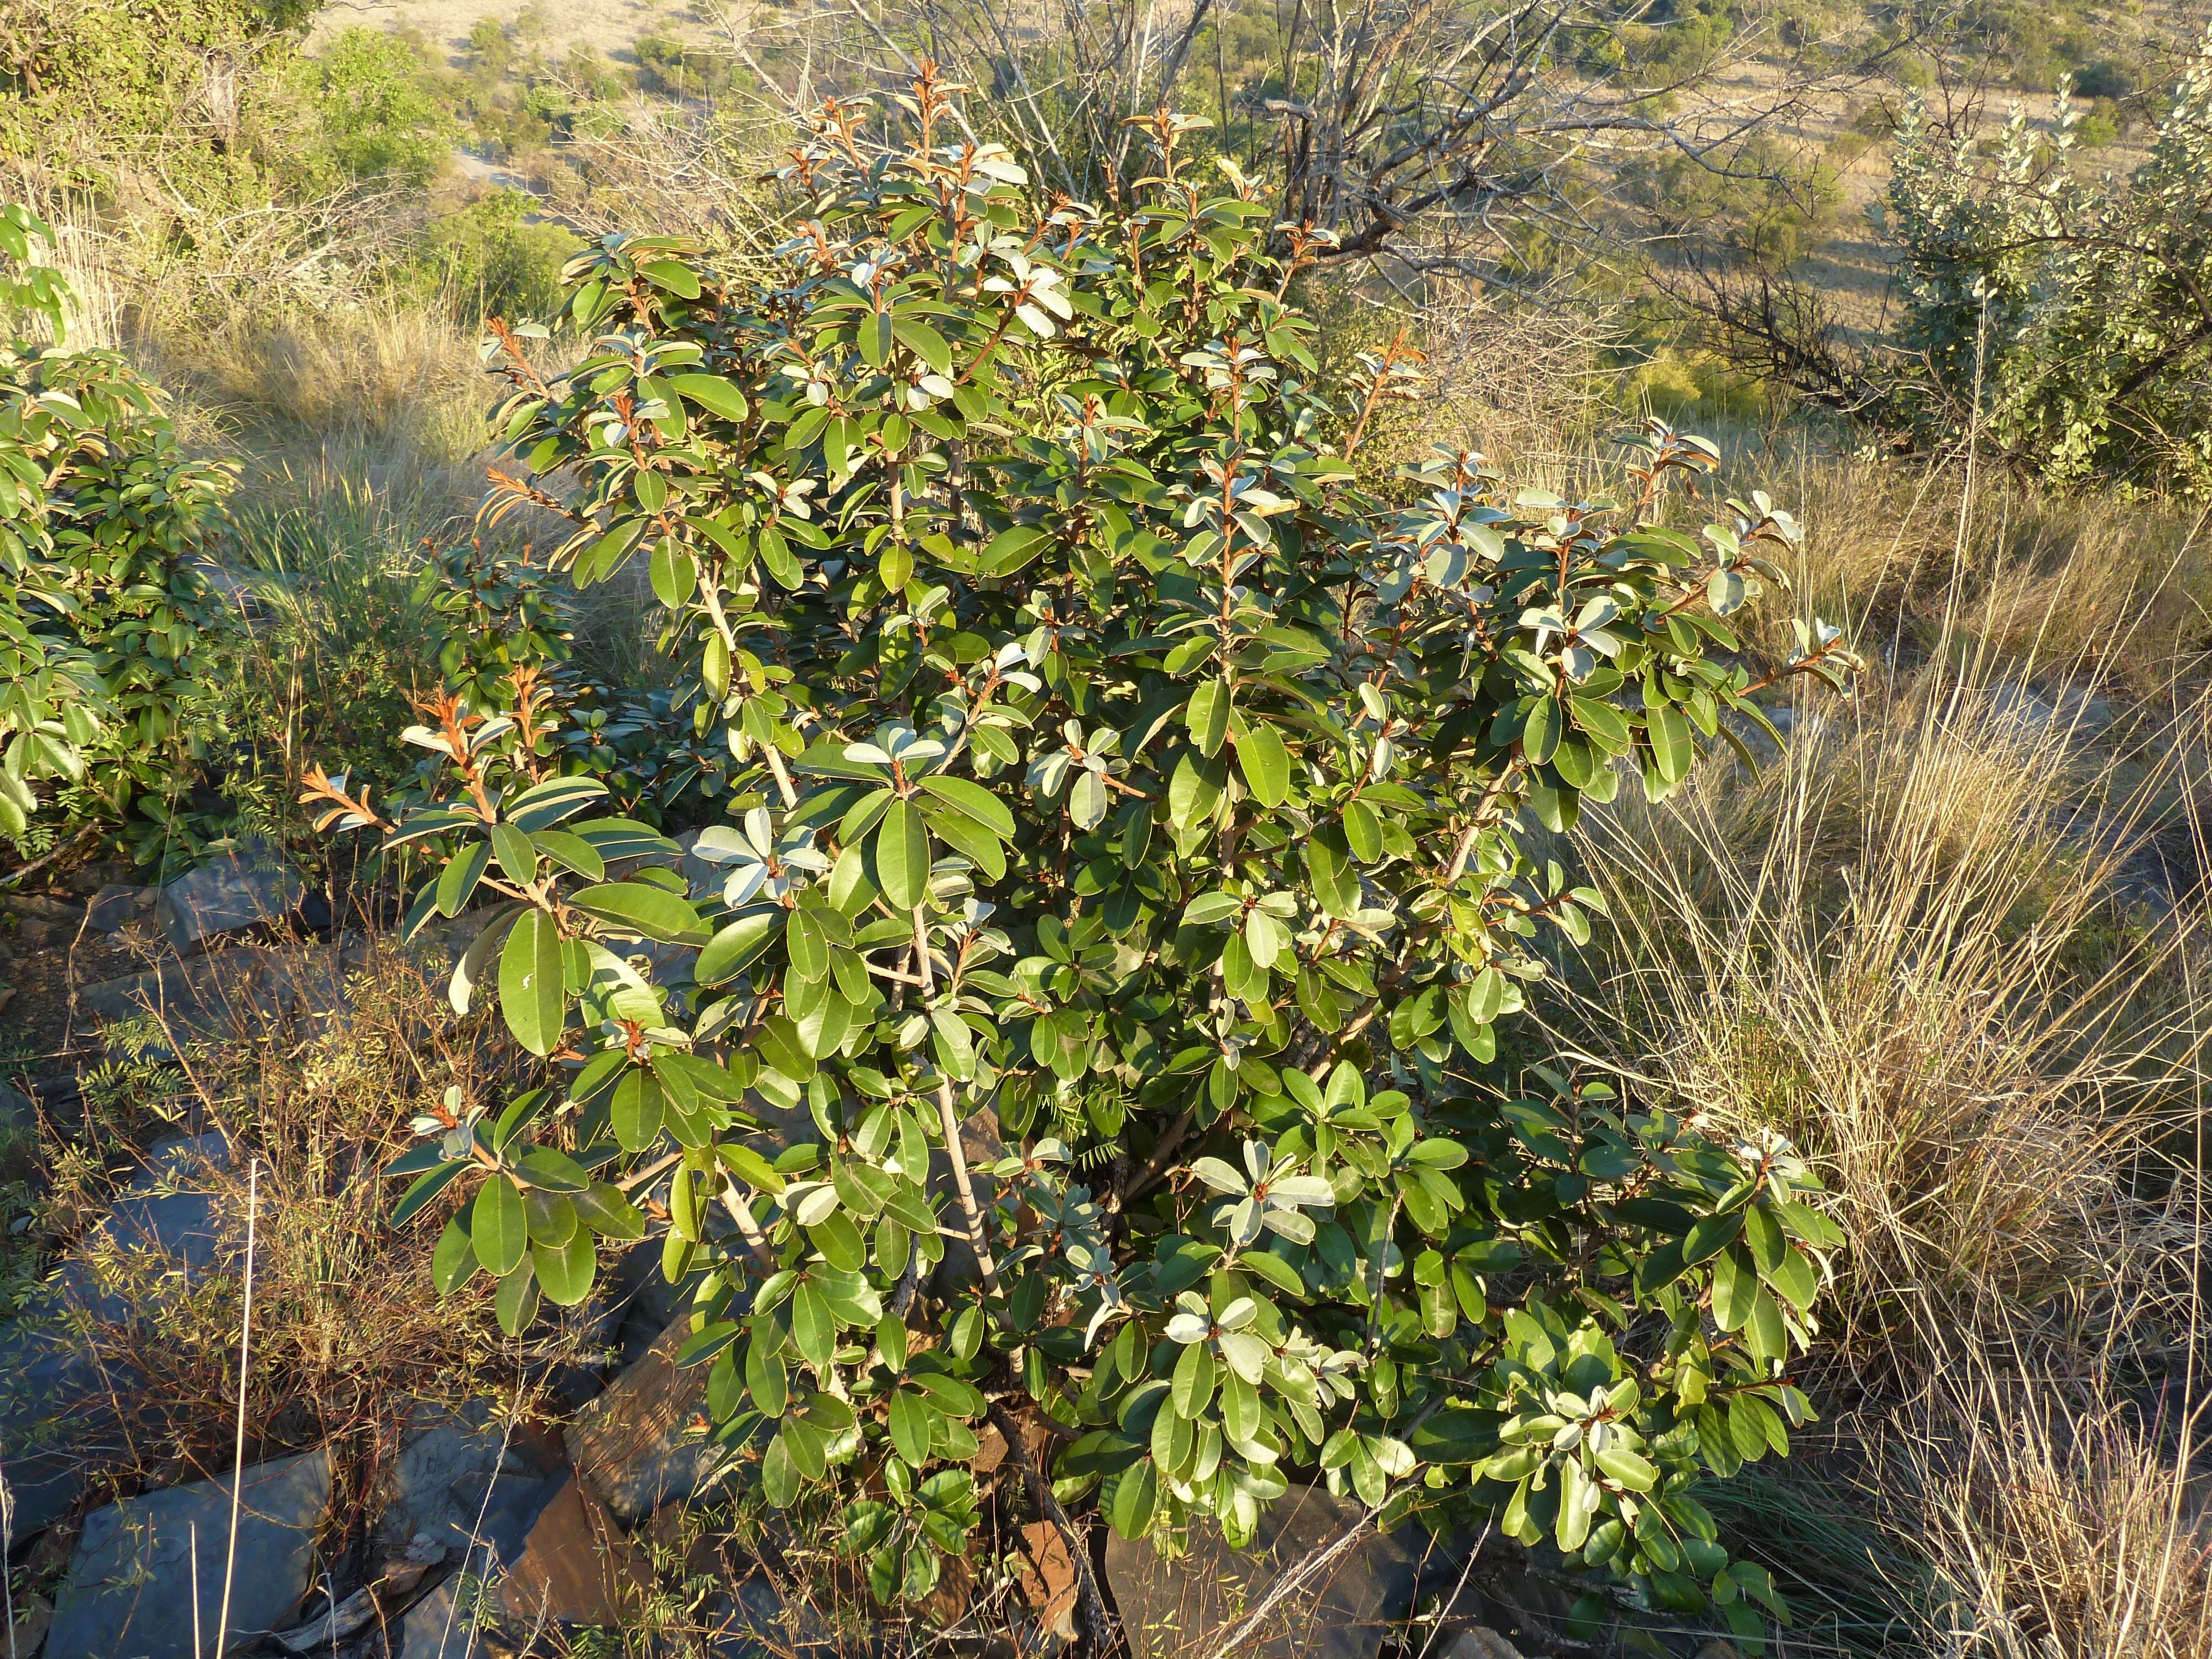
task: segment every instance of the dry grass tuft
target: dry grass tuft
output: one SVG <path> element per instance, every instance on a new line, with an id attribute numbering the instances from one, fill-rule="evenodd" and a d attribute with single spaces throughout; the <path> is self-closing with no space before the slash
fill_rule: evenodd
<path id="1" fill-rule="evenodd" d="M 2179 1455 L 2166 1432 L 2175 1425 L 2144 1419 L 2102 1389 L 2081 1397 L 2063 1386 L 2021 1386 L 1984 1363 L 1958 1366 L 1927 1402 L 1927 1433 L 1909 1442 L 1898 1459 L 1898 1488 L 1911 1496 L 1910 1528 L 1933 1568 L 1924 1635 L 1936 1651 L 2011 1659 L 2048 1659 L 2054 1655 L 2112 1659 L 2196 1659 L 2212 1651 L 2212 1527 L 2204 1522 L 2205 1491 L 2183 1477 L 2192 1437 L 2184 1432 Z"/>
<path id="2" fill-rule="evenodd" d="M 1753 782 L 1718 775 L 1664 809 L 1626 809 L 1591 823 L 1592 866 L 1607 875 L 1626 957 L 1602 995 L 1611 1024 L 1656 1038 L 1651 1080 L 1727 1127 L 1778 1128 L 1820 1161 L 1851 1241 L 1838 1314 L 1848 1351 L 1875 1358 L 1992 1305 L 2143 1342 L 2142 1296 L 2166 1294 L 2176 1222 L 2136 1179 L 2190 1090 L 2185 1013 L 2157 993 L 2190 945 L 2187 926 L 2151 927 L 2112 915 L 2110 890 L 2142 850 L 2159 791 L 2102 772 L 2087 777 L 2064 726 L 2010 712 L 1999 696 L 1936 678 L 1866 706 L 1800 721 L 1789 757 Z M 2072 803 L 2126 786 L 2090 828 Z"/>
<path id="3" fill-rule="evenodd" d="M 90 1265 L 130 1311 L 118 1319 L 76 1316 L 74 1334 L 114 1384 L 112 1404 L 129 1427 L 137 1474 L 170 1476 L 226 1468 L 238 1394 L 236 1366 L 244 1285 L 236 1267 L 245 1237 L 249 1178 L 258 1186 L 252 1352 L 244 1419 L 258 1455 L 328 1441 L 363 1447 L 387 1444 L 416 1401 L 459 1401 L 513 1377 L 518 1354 L 502 1349 L 474 1293 L 442 1304 L 429 1287 L 428 1261 L 438 1231 L 435 1218 L 394 1232 L 384 1223 L 393 1197 L 382 1167 L 413 1141 L 410 1119 L 456 1085 L 471 1097 L 505 1091 L 483 1021 L 456 1027 L 443 1003 L 441 964 L 380 948 L 350 979 L 351 1008 L 341 1015 L 263 1018 L 250 1036 L 183 1043 L 179 1116 L 218 1129 L 230 1152 L 223 1166 L 192 1172 L 189 1189 L 210 1194 L 221 1270 L 180 1273 L 175 1259 L 144 1249 L 93 1251 Z"/>
<path id="4" fill-rule="evenodd" d="M 2212 650 L 2212 534 L 2203 512 L 2096 494 L 2054 498 L 2001 479 L 1980 479 L 1971 503 L 1961 509 L 1961 477 L 1955 467 L 1909 464 L 1871 454 L 1825 455 L 1799 441 L 1785 450 L 1737 439 L 1738 476 L 1756 476 L 1812 528 L 1812 544 L 1797 581 L 1804 604 L 1838 621 L 1847 618 L 1863 650 L 1896 664 L 1944 656 L 1972 678 L 2070 673 L 2094 678 L 2109 692 L 2133 701 L 2155 701 Z M 1772 646 L 1786 635 L 1786 612 L 1774 611 L 1760 618 L 1761 642 Z"/>
<path id="5" fill-rule="evenodd" d="M 1823 1454 L 1724 1497 L 1734 1533 L 1796 1584 L 1808 1628 L 1783 1644 L 1786 1655 L 1905 1652 L 1965 1659 L 2176 1659 L 2212 1652 L 2212 1529 L 2189 1473 L 2208 1349 L 2202 1306 L 2207 1064 L 2207 747 L 2201 525 L 2146 507 L 2044 503 L 1993 491 L 1971 513 L 1931 475 L 1900 507 L 1899 474 L 1844 462 L 1802 477 L 1812 536 L 1802 586 L 1850 616 L 1878 670 L 1858 699 L 1806 701 L 1790 711 L 1789 750 L 1757 775 L 1717 766 L 1661 807 L 1628 799 L 1583 820 L 1577 847 L 1612 902 L 1616 924 L 1586 954 L 1556 1024 L 1566 1044 L 1725 1131 L 1778 1128 L 1815 1161 L 1849 1240 L 1805 1384 L 1838 1423 Z"/>
<path id="6" fill-rule="evenodd" d="M 246 318 L 215 333 L 166 340 L 162 350 L 172 368 L 204 389 L 204 397 L 235 421 L 313 435 L 323 447 L 391 449 L 396 442 L 421 455 L 460 462 L 483 448 L 482 415 L 489 399 L 471 338 L 449 320 L 428 309 L 382 299 L 331 311 Z"/>

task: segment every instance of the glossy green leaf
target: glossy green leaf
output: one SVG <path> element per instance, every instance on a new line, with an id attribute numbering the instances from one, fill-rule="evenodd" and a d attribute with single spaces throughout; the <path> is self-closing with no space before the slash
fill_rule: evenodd
<path id="1" fill-rule="evenodd" d="M 617 932 L 662 943 L 702 945 L 709 939 L 693 907 L 680 896 L 639 879 L 587 887 L 568 896 L 570 906 L 612 927 Z"/>
<path id="2" fill-rule="evenodd" d="M 908 800 L 895 800 L 888 806 L 873 842 L 876 883 L 895 911 L 910 911 L 921 903 L 927 891 L 931 862 L 928 830 L 919 810 Z"/>
<path id="3" fill-rule="evenodd" d="M 580 1227 L 575 1230 L 564 1244 L 551 1246 L 533 1243 L 531 1248 L 532 1261 L 539 1284 L 546 1298 L 562 1307 L 579 1306 L 588 1298 L 598 1267 L 591 1229 Z"/>
<path id="4" fill-rule="evenodd" d="M 519 886 L 526 886 L 536 880 L 538 871 L 538 851 L 527 835 L 511 823 L 494 824 L 489 832 L 491 848 L 507 879 Z"/>
<path id="5" fill-rule="evenodd" d="M 500 1000 L 504 1021 L 519 1042 L 533 1054 L 548 1055 L 558 1045 L 565 1022 L 567 1003 L 561 937 L 550 914 L 529 908 L 518 916 L 501 951 L 499 975 Z"/>
<path id="6" fill-rule="evenodd" d="M 464 846 L 447 864 L 436 883 L 438 911 L 449 917 L 459 915 L 468 904 L 492 854 L 492 847 L 487 842 L 472 842 Z"/>
<path id="7" fill-rule="evenodd" d="M 1273 726 L 1256 719 L 1237 742 L 1237 758 L 1239 769 L 1255 798 L 1268 807 L 1279 806 L 1288 799 L 1292 766 L 1288 749 Z"/>
<path id="8" fill-rule="evenodd" d="M 836 1319 L 822 1293 L 812 1284 L 801 1284 L 792 1296 L 792 1337 L 801 1357 L 818 1372 L 828 1365 L 836 1344 Z"/>
<path id="9" fill-rule="evenodd" d="M 434 1249 L 431 1267 L 433 1282 L 441 1296 L 450 1296 L 482 1268 L 469 1232 L 459 1217 L 447 1222 Z"/>
<path id="10" fill-rule="evenodd" d="M 521 1194 L 506 1176 L 496 1174 L 485 1182 L 472 1206 L 470 1231 L 476 1255 L 487 1271 L 501 1279 L 513 1271 L 522 1260 L 527 1243 L 526 1217 Z"/>
<path id="11" fill-rule="evenodd" d="M 681 374 L 666 376 L 667 383 L 685 400 L 726 420 L 743 421 L 750 413 L 750 404 L 734 382 L 714 375 L 700 374 Z"/>

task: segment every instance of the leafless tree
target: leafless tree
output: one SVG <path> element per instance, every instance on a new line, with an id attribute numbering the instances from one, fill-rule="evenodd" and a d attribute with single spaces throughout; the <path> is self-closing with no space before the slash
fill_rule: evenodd
<path id="1" fill-rule="evenodd" d="M 726 38 L 778 96 L 796 104 L 853 88 L 854 72 L 904 70 L 923 55 L 945 64 L 975 88 L 970 118 L 1037 158 L 1049 185 L 1086 198 L 1114 191 L 1139 154 L 1129 123 L 1165 105 L 1216 118 L 1224 157 L 1266 181 L 1283 224 L 1325 229 L 1336 240 L 1331 259 L 1380 259 L 1410 272 L 1443 270 L 1499 280 L 1537 239 L 1552 247 L 1618 247 L 1626 222 L 1608 215 L 1607 180 L 1632 161 L 1675 156 L 1723 173 L 1746 167 L 1741 144 L 1864 72 L 1867 55 L 1830 43 L 1784 47 L 1778 33 L 1754 21 L 1718 47 L 1655 53 L 1669 37 L 1657 0 L 815 0 L 812 8 L 735 0 L 721 11 Z M 1232 73 L 1224 41 L 1233 34 L 1243 58 Z"/>

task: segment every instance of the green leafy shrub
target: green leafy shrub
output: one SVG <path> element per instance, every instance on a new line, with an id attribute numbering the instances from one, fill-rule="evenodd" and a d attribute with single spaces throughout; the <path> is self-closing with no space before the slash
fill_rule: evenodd
<path id="1" fill-rule="evenodd" d="M 1927 370 L 1915 400 L 1925 422 L 1948 434 L 1973 425 L 1984 441 L 2019 470 L 2059 486 L 2107 477 L 2139 488 L 2203 493 L 2212 489 L 2212 331 L 2208 325 L 2201 276 L 2212 264 L 2212 34 L 2209 34 L 2168 104 L 2148 155 L 2125 179 L 2082 178 L 2075 165 L 2081 112 L 2062 82 L 2055 132 L 2047 138 L 2030 130 L 2024 112 L 2014 111 L 1988 166 L 1978 161 L 1972 135 L 1944 137 L 1929 129 L 1917 104 L 1908 107 L 1882 220 L 1902 256 L 1903 342 L 1919 353 Z"/>
<path id="2" fill-rule="evenodd" d="M 187 852 L 191 836 L 177 813 L 222 732 L 209 682 L 231 635 L 231 615 L 213 593 L 198 562 L 217 524 L 234 471 L 224 464 L 187 457 L 161 409 L 161 395 L 116 352 L 19 343 L 0 347 L 0 554 L 9 586 L 0 619 L 9 657 L 7 783 L 0 787 L 0 829 L 20 836 L 40 804 L 35 783 L 52 779 L 53 801 L 69 826 L 106 821 L 146 860 Z M 0 252 L 20 263 L 45 227 L 21 210 L 10 210 Z M 58 318 L 59 289 L 36 272 L 15 280 L 19 295 Z"/>
<path id="3" fill-rule="evenodd" d="M 558 560 L 586 587 L 641 559 L 668 613 L 690 723 L 734 760 L 732 811 L 690 850 L 717 873 L 690 887 L 668 842 L 560 769 L 538 703 L 482 712 L 450 699 L 409 737 L 443 765 L 435 797 L 390 817 L 343 775 L 312 781 L 320 823 L 439 854 L 412 918 L 489 905 L 452 985 L 459 1006 L 489 991 L 547 1080 L 510 1100 L 458 1098 L 393 1171 L 414 1179 L 395 1216 L 445 1215 L 434 1276 L 445 1294 L 486 1273 L 507 1330 L 591 1291 L 598 1239 L 642 1238 L 649 1223 L 620 1182 L 670 1160 L 663 1266 L 695 1294 L 684 1364 L 703 1364 L 719 1436 L 752 1452 L 768 1503 L 835 1481 L 884 1599 L 926 1593 L 973 1522 L 969 1461 L 988 1401 L 1024 1401 L 1066 1431 L 1047 1479 L 1133 1537 L 1210 1517 L 1238 1541 L 1297 1478 L 1437 1527 L 1490 1525 L 1755 1634 L 1765 1576 L 1724 1559 L 1697 1485 L 1784 1447 L 1810 1407 L 1784 1368 L 1814 1336 L 1820 1251 L 1837 1242 L 1786 1146 L 1710 1145 L 1668 1113 L 1565 1068 L 1503 1075 L 1494 1033 L 1544 971 L 1543 932 L 1587 939 L 1597 898 L 1522 844 L 1633 780 L 1664 797 L 1782 676 L 1842 680 L 1852 660 L 1827 627 L 1801 623 L 1796 659 L 1757 669 L 1726 618 L 1772 586 L 1797 526 L 1759 494 L 1674 529 L 1668 504 L 1717 465 L 1711 447 L 1656 425 L 1639 437 L 1617 502 L 1511 492 L 1472 453 L 1440 454 L 1378 494 L 1354 465 L 1375 409 L 1408 389 L 1403 356 L 1368 356 L 1349 387 L 1316 386 L 1309 325 L 1284 298 L 1314 243 L 1272 258 L 1267 212 L 1234 175 L 1219 189 L 1182 161 L 1180 117 L 1147 123 L 1153 169 L 1107 210 L 1038 198 L 1010 155 L 955 143 L 946 94 L 926 72 L 884 137 L 857 105 L 832 105 L 786 175 L 804 202 L 774 262 L 725 273 L 674 238 L 611 238 L 569 268 L 587 356 L 550 380 L 511 349 L 501 430 L 526 471 L 492 501 L 555 506 L 575 524 Z"/>
<path id="4" fill-rule="evenodd" d="M 732 82 L 732 62 L 728 54 L 702 48 L 678 38 L 649 33 L 636 40 L 634 49 L 643 75 L 655 88 L 673 98 L 711 98 L 727 93 Z"/>
<path id="5" fill-rule="evenodd" d="M 732 761 L 726 744 L 708 741 L 670 690 L 624 683 L 576 659 L 573 611 L 548 573 L 475 537 L 467 544 L 440 551 L 425 576 L 430 605 L 445 618 L 446 635 L 439 657 L 445 690 L 462 708 L 484 714 L 526 703 L 544 746 L 538 751 L 560 775 L 598 781 L 616 808 L 656 828 L 696 820 L 727 788 Z M 400 800 L 410 805 L 434 799 L 442 786 L 441 760 L 434 754 L 419 767 L 419 784 Z"/>
<path id="6" fill-rule="evenodd" d="M 430 604 L 445 617 L 446 636 L 439 659 L 447 687 L 474 708 L 485 710 L 514 702 L 518 690 L 513 677 L 517 669 L 536 670 L 568 661 L 572 653 L 569 628 L 544 572 L 472 537 L 467 544 L 439 550 L 427 574 L 434 583 Z"/>
<path id="7" fill-rule="evenodd" d="M 52 571 L 44 457 L 64 441 L 65 413 L 10 390 L 0 393 L 0 834 L 21 838 L 40 804 L 34 786 L 46 779 L 75 780 L 83 775 L 82 748 L 99 734 L 100 682 L 82 652 L 70 651 L 46 623 L 66 612 L 68 603 Z M 51 241 L 51 228 L 20 204 L 0 204 L 0 325 L 11 326 L 24 314 L 41 316 L 58 334 L 63 326 L 68 288 L 53 267 L 33 263 L 33 239 Z"/>
<path id="8" fill-rule="evenodd" d="M 357 27 L 346 29 L 313 57 L 301 57 L 295 63 L 298 96 L 320 125 L 319 142 L 298 159 L 318 185 L 345 179 L 379 179 L 421 184 L 445 171 L 456 133 L 453 122 L 428 82 L 422 59 L 410 42 L 392 33 Z"/>
<path id="9" fill-rule="evenodd" d="M 536 204 L 526 192 L 503 188 L 438 221 L 416 264 L 422 282 L 434 289 L 459 314 L 474 322 L 488 317 L 518 318 L 548 315 L 563 301 L 559 272 L 581 246 L 576 236 L 556 224 L 525 222 Z"/>

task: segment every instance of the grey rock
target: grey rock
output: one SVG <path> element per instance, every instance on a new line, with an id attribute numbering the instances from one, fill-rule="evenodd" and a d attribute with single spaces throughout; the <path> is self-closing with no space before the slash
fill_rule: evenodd
<path id="1" fill-rule="evenodd" d="M 78 1255 L 58 1273 L 51 1293 L 59 1304 L 106 1322 L 122 1322 L 138 1311 L 131 1296 L 103 1279 L 93 1261 L 118 1256 L 132 1269 L 143 1264 L 177 1273 L 185 1283 L 213 1268 L 232 1240 L 222 1197 L 208 1177 L 229 1165 L 229 1145 L 219 1133 L 158 1142 Z"/>
<path id="2" fill-rule="evenodd" d="M 624 1370 L 604 1393 L 578 1411 L 566 1437 L 578 1472 L 590 1489 L 626 1525 L 635 1526 L 665 1503 L 694 1496 L 711 1480 L 724 1460 L 722 1449 L 697 1431 L 693 1422 L 705 1414 L 708 1365 L 678 1370 L 673 1360 L 690 1334 L 690 1317 L 684 1314 L 672 1321 L 645 1355 Z"/>
<path id="3" fill-rule="evenodd" d="M 63 900 L 32 894 L 0 893 L 0 912 L 58 927 L 74 929 L 83 919 L 83 910 Z"/>
<path id="4" fill-rule="evenodd" d="M 454 1582 L 449 1578 L 415 1602 L 401 1621 L 396 1659 L 462 1659 L 470 1646 L 467 1622 L 456 1614 Z"/>
<path id="5" fill-rule="evenodd" d="M 89 987 L 76 994 L 79 1010 L 104 1021 L 118 1021 L 152 1012 L 172 1034 L 208 1036 L 243 1035 L 258 1032 L 271 1021 L 295 1012 L 332 1014 L 346 1006 L 345 978 L 366 959 L 366 944 L 356 939 L 325 945 L 267 949 L 240 947 L 186 958 L 171 958 L 153 969 Z"/>
<path id="6" fill-rule="evenodd" d="M 100 887 L 88 903 L 87 923 L 93 931 L 111 934 L 119 932 L 137 916 L 152 911 L 159 898 L 159 890 L 129 884 L 112 883 Z"/>
<path id="7" fill-rule="evenodd" d="M 429 1572 L 426 1565 L 398 1563 L 389 1565 L 375 1581 L 334 1604 L 327 1603 L 297 1626 L 275 1632 L 272 1640 L 287 1653 L 303 1656 L 341 1649 L 373 1628 L 388 1626 Z M 386 1646 L 373 1636 L 370 1648 L 353 1650 L 355 1659 L 367 1659 L 371 1651 L 381 1653 Z"/>
<path id="8" fill-rule="evenodd" d="M 38 1125 L 37 1106 L 29 1097 L 3 1082 L 0 1082 L 0 1135 L 35 1133 Z"/>
<path id="9" fill-rule="evenodd" d="M 537 1522 L 558 1493 L 566 1478 L 496 1474 L 464 1478 L 454 1485 L 463 1518 L 445 1534 L 448 1555 L 459 1554 L 464 1568 L 489 1580 L 500 1576 L 520 1561 Z"/>
<path id="10" fill-rule="evenodd" d="M 495 1595 L 504 1624 L 517 1631 L 538 1631 L 555 1626 L 610 1626 L 620 1624 L 648 1591 L 653 1577 L 649 1559 L 640 1547 L 629 1541 L 610 1513 L 571 1472 L 550 1483 L 556 1488 L 532 1521 L 521 1553 L 501 1575 Z"/>
<path id="11" fill-rule="evenodd" d="M 468 1504 L 474 1532 L 456 1571 L 410 1608 L 401 1625 L 400 1659 L 459 1659 L 465 1653 L 483 1651 L 481 1642 L 471 1644 L 472 1625 L 496 1625 L 526 1632 L 550 1625 L 615 1623 L 649 1583 L 649 1567 L 641 1554 L 623 1539 L 612 1519 L 568 1471 L 541 1479 L 515 1478 L 492 1472 L 461 1478 L 455 1490 Z"/>
<path id="12" fill-rule="evenodd" d="M 606 1277 L 621 1320 L 612 1334 L 620 1366 L 627 1368 L 644 1358 L 670 1324 L 690 1303 L 690 1287 L 683 1282 L 672 1284 L 662 1271 L 663 1249 L 660 1239 L 648 1238 L 623 1249 Z"/>
<path id="13" fill-rule="evenodd" d="M 222 856 L 165 885 L 155 906 L 155 919 L 179 951 L 190 950 L 213 938 L 281 919 L 297 907 L 307 891 L 301 879 L 280 856 L 263 844 L 255 843 Z"/>
<path id="14" fill-rule="evenodd" d="M 789 1606 L 766 1574 L 757 1571 L 709 1605 L 707 1610 L 713 1626 L 708 1649 L 714 1659 L 810 1659 L 810 1656 L 850 1655 L 853 1644 L 842 1641 L 811 1607 Z"/>
<path id="15" fill-rule="evenodd" d="M 486 1650 L 477 1631 L 479 1622 L 490 1623 L 494 1609 L 486 1604 L 480 1581 L 457 1575 L 449 1577 L 413 1603 L 396 1628 L 391 1659 L 479 1659 Z"/>
<path id="16" fill-rule="evenodd" d="M 502 1480 L 510 1492 L 524 1489 L 523 1502 L 538 1490 L 538 1473 L 526 1454 L 513 1443 L 480 1400 L 457 1413 L 424 1408 L 406 1436 L 380 1494 L 381 1513 L 374 1532 L 375 1545 L 385 1559 L 434 1562 L 458 1555 L 467 1547 L 489 1498 L 507 1497 L 498 1489 Z M 493 1506 L 504 1523 L 507 1505 Z"/>
<path id="17" fill-rule="evenodd" d="M 1194 1524 L 1188 1554 L 1178 1560 L 1164 1560 L 1149 1545 L 1109 1535 L 1105 1570 L 1130 1647 L 1137 1659 L 1162 1659 L 1172 1653 L 1208 1650 L 1261 1602 L 1281 1574 L 1343 1535 L 1365 1512 L 1357 1501 L 1335 1498 L 1321 1487 L 1294 1488 L 1262 1515 L 1252 1551 L 1231 1550 L 1216 1527 Z M 1417 1528 L 1385 1536 L 1367 1533 L 1306 1586 L 1285 1596 L 1239 1650 L 1253 1659 L 1374 1659 L 1426 1589 L 1449 1587 L 1454 1576 Z"/>
<path id="18" fill-rule="evenodd" d="M 125 1454 L 120 1420 L 102 1398 L 101 1373 L 90 1359 L 36 1332 L 11 1328 L 0 1340 L 0 1374 L 6 1377 L 4 1395 L 0 1395 L 0 1476 L 9 1494 L 9 1543 L 13 1544 L 52 1524 L 76 1504 L 98 1469 Z"/>
<path id="19" fill-rule="evenodd" d="M 2112 724 L 2115 714 L 2109 702 L 2084 688 L 2064 684 L 2048 696 L 2016 683 L 2005 682 L 1992 688 L 1990 699 L 1991 710 L 1999 719 L 2075 739 L 2085 739 L 2098 735 Z"/>
<path id="20" fill-rule="evenodd" d="M 304 1656 L 335 1648 L 366 1630 L 378 1618 L 378 1604 L 373 1589 L 364 1588 L 299 1626 L 274 1632 L 272 1639 L 285 1653 Z"/>
<path id="21" fill-rule="evenodd" d="M 328 1449 L 247 1469 L 241 1489 L 229 1625 L 219 1632 L 234 1476 L 163 1491 L 103 1508 L 88 1516 L 59 1597 L 45 1652 L 48 1659 L 192 1659 L 196 1607 L 207 1649 L 221 1653 L 239 1638 L 264 1633 L 289 1621 L 310 1584 L 316 1533 L 328 1507 L 332 1481 Z"/>
<path id="22" fill-rule="evenodd" d="M 14 1622 L 9 1637 L 11 1659 L 34 1659 L 42 1650 L 53 1619 L 53 1605 L 46 1596 L 33 1595 L 16 1600 Z"/>
<path id="23" fill-rule="evenodd" d="M 1477 1626 L 1461 1632 L 1446 1651 L 1446 1659 L 1524 1659 L 1520 1650 L 1497 1632 L 1486 1626 Z"/>
<path id="24" fill-rule="evenodd" d="M 234 1245 L 234 1231 L 205 1177 L 228 1163 L 228 1145 L 219 1134 L 167 1141 L 155 1147 L 79 1254 L 64 1265 L 25 1318 L 0 1329 L 0 1471 L 12 1498 L 12 1534 L 17 1540 L 50 1523 L 74 1505 L 96 1473 L 128 1455 L 122 1425 L 111 1402 L 131 1387 L 131 1378 L 109 1376 L 71 1335 L 70 1320 L 120 1322 L 140 1310 L 125 1282 L 143 1295 L 146 1280 L 173 1279 L 179 1286 L 226 1262 Z M 122 1270 L 114 1280 L 95 1269 L 94 1261 Z"/>

